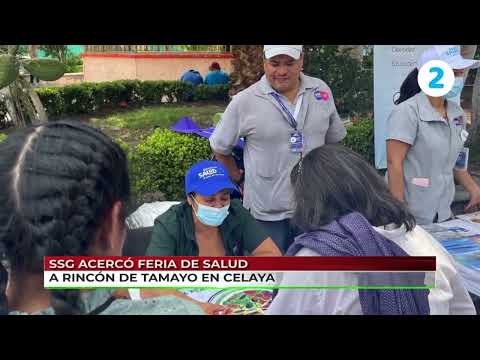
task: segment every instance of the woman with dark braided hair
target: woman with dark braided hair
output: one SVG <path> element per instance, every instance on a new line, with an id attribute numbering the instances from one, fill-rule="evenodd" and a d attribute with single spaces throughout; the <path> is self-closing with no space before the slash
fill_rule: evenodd
<path id="1" fill-rule="evenodd" d="M 0 243 L 0 247 L 5 249 L 9 272 L 0 264 L 0 313 L 25 314 L 204 314 L 202 308 L 193 302 L 173 296 L 163 296 L 135 301 L 117 298 L 112 290 L 46 290 L 43 286 L 43 256 L 120 256 L 126 235 L 125 219 L 126 215 L 125 205 L 129 197 L 129 184 L 126 157 L 121 148 L 101 132 L 77 122 L 61 121 L 23 129 L 11 134 L 0 146 Z"/>

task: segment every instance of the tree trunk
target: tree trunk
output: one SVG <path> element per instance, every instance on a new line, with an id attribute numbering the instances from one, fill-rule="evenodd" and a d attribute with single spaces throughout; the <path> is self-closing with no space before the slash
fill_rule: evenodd
<path id="1" fill-rule="evenodd" d="M 7 109 L 8 114 L 10 118 L 10 120 L 16 127 L 20 120 L 18 117 L 17 113 L 13 99 L 10 86 L 0 89 L 0 93 L 4 95 L 3 100 Z"/>
<path id="2" fill-rule="evenodd" d="M 232 96 L 247 88 L 259 80 L 262 76 L 264 72 L 263 65 L 263 45 L 232 45 L 232 53 L 234 57 L 232 61 L 233 70 L 231 74 L 231 86 L 230 95 Z"/>
<path id="3" fill-rule="evenodd" d="M 29 82 L 22 78 L 20 78 L 20 84 L 24 91 L 23 95 L 24 95 L 25 102 L 33 104 L 33 109 L 30 110 L 32 123 L 34 124 L 48 121 L 47 115 L 39 97 L 35 90 L 30 84 Z"/>
<path id="4" fill-rule="evenodd" d="M 1 90 L 5 97 L 4 101 L 6 105 L 8 113 L 14 126 L 17 127 L 23 127 L 34 124 L 45 122 L 48 120 L 47 115 L 45 111 L 38 95 L 32 87 L 29 82 L 21 77 L 18 77 L 16 81 L 9 86 Z"/>
<path id="5" fill-rule="evenodd" d="M 25 118 L 23 109 L 21 101 L 21 92 L 18 84 L 15 80 L 9 87 L 10 92 L 13 105 L 14 105 L 13 110 L 11 117 L 16 119 L 15 126 L 18 127 L 24 127 L 28 124 Z"/>

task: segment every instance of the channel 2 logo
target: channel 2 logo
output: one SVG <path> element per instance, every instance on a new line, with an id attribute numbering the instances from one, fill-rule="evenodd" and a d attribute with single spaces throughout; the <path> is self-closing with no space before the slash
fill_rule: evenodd
<path id="1" fill-rule="evenodd" d="M 426 95 L 434 97 L 440 97 L 446 95 L 453 87 L 455 80 L 455 75 L 450 65 L 443 61 L 439 60 L 431 60 L 422 66 L 418 75 L 418 83 L 421 89 Z"/>

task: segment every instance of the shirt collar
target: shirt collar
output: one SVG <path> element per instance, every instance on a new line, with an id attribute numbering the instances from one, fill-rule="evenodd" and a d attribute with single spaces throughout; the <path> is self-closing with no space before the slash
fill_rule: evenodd
<path id="1" fill-rule="evenodd" d="M 441 116 L 435 109 L 430 102 L 426 94 L 422 92 L 420 92 L 417 97 L 417 102 L 419 111 L 420 119 L 424 121 L 445 121 Z M 447 106 L 446 108 L 449 121 L 453 121 L 453 119 L 457 118 L 463 115 L 463 111 L 457 106 L 452 102 L 447 102 Z"/>
<path id="2" fill-rule="evenodd" d="M 395 225 L 397 224 L 392 224 L 394 223 L 383 226 L 374 227 L 375 230 L 389 239 L 398 237 L 403 236 L 407 233 L 405 225 L 403 224 L 400 226 Z"/>
<path id="3" fill-rule="evenodd" d="M 306 76 L 302 73 L 300 73 L 300 86 L 298 95 L 304 92 L 308 89 L 310 89 L 314 87 L 315 86 L 308 76 Z M 260 85 L 261 91 L 263 94 L 267 95 L 273 92 L 276 92 L 271 86 L 266 77 L 266 75 L 263 75 L 260 81 Z"/>

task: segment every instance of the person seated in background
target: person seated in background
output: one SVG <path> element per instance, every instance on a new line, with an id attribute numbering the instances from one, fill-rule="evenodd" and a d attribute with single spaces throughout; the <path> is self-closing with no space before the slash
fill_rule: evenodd
<path id="1" fill-rule="evenodd" d="M 220 162 L 204 160 L 196 163 L 188 171 L 185 178 L 185 188 L 187 199 L 180 204 L 175 205 L 156 219 L 151 239 L 146 255 L 151 256 L 241 256 L 245 255 L 262 256 L 280 256 L 281 252 L 264 230 L 243 206 L 239 200 L 230 198 L 230 193 L 238 188 L 231 180 L 225 167 Z"/>
<path id="2" fill-rule="evenodd" d="M 266 314 L 348 314 L 352 315 L 427 314 L 475 314 L 475 308 L 450 256 L 442 246 L 428 233 L 415 223 L 415 219 L 401 202 L 391 195 L 384 181 L 370 165 L 360 156 L 347 148 L 337 145 L 325 145 L 311 151 L 292 171 L 291 176 L 296 202 L 293 220 L 305 233 L 297 237 L 285 255 L 294 256 L 436 256 L 435 289 L 396 290 L 357 290 L 347 289 L 325 290 L 300 290 L 280 289 Z M 304 281 L 321 286 L 342 284 L 349 285 L 361 284 L 361 280 L 370 278 L 347 272 L 312 272 L 307 275 L 289 272 L 277 279 L 283 285 L 294 285 Z M 401 275 L 389 274 L 393 278 Z M 421 273 L 422 284 L 425 276 Z M 411 273 L 407 279 L 413 279 Z"/>
<path id="3" fill-rule="evenodd" d="M 201 75 L 198 71 L 191 69 L 187 71 L 182 75 L 180 80 L 185 82 L 189 82 L 193 84 L 194 86 L 198 85 L 203 84 L 203 79 Z"/>
<path id="4" fill-rule="evenodd" d="M 43 265 L 44 256 L 120 256 L 126 235 L 126 205 L 129 199 L 130 190 L 126 156 L 122 149 L 103 133 L 80 122 L 60 121 L 47 123 L 18 130 L 7 137 L 0 145 L 0 246 L 6 252 L 8 274 L 0 261 L 0 312 L 19 315 L 36 314 L 48 315 L 59 314 L 145 314 L 204 314 L 211 309 L 211 304 L 205 304 L 202 308 L 199 303 L 178 292 L 157 290 L 140 291 L 140 300 L 121 299 L 128 296 L 128 291 L 111 289 L 49 290 L 44 288 Z"/>
<path id="5" fill-rule="evenodd" d="M 209 73 L 206 75 L 204 84 L 209 85 L 221 85 L 228 84 L 230 80 L 230 77 L 226 73 L 222 71 L 219 63 L 217 62 L 212 62 L 212 63 L 209 68 Z"/>

